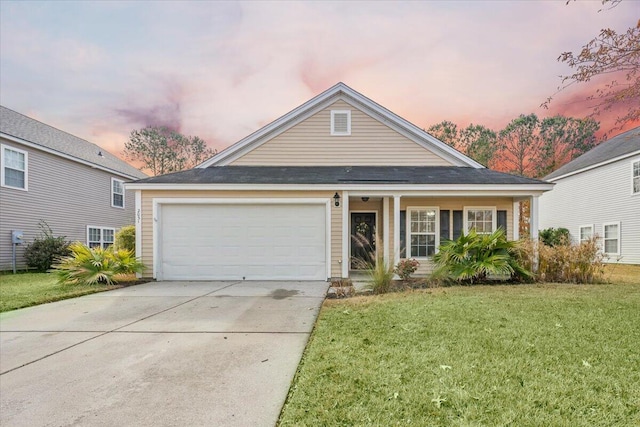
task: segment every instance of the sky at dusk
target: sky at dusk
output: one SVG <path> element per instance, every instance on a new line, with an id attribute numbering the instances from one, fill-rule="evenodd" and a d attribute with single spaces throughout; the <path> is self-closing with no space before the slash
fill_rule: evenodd
<path id="1" fill-rule="evenodd" d="M 624 1 L 612 10 L 603 10 L 600 1 L 560 1 L 338 2 L 81 1 L 29 2 L 0 0 L 0 104 L 97 144 L 119 156 L 131 130 L 150 125 L 166 125 L 186 135 L 198 135 L 219 151 L 341 81 L 420 127 L 426 127 L 446 119 L 464 126 L 470 123 L 483 124 L 498 130 L 521 113 L 543 116 L 559 113 L 583 118 L 588 112 L 588 105 L 581 101 L 589 87 L 581 84 L 557 96 L 548 111 L 539 107 L 560 85 L 559 75 L 571 73 L 569 68 L 556 60 L 562 51 L 577 51 L 606 27 L 624 32 L 640 19 L 640 1 Z M 612 129 L 615 115 L 599 116 L 604 132 Z"/>

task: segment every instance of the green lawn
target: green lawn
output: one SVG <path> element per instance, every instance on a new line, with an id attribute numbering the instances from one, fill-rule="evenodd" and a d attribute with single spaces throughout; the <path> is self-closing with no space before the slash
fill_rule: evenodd
<path id="1" fill-rule="evenodd" d="M 328 300 L 324 305 L 280 419 L 279 426 L 400 425 L 436 426 L 640 426 L 640 276 L 632 274 L 636 282 L 613 285 L 532 285 L 453 287 L 344 300 Z"/>
<path id="2" fill-rule="evenodd" d="M 53 274 L 45 273 L 26 273 L 22 274 L 0 274 L 0 312 L 11 310 L 79 296 L 102 291 L 121 287 L 120 285 L 116 286 L 106 286 L 102 285 L 88 286 L 64 286 L 56 283 L 56 278 Z"/>

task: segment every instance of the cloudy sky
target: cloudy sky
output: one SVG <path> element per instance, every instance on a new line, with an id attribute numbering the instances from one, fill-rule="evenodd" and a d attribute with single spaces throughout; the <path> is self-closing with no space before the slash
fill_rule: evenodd
<path id="1" fill-rule="evenodd" d="M 640 2 L 624 1 L 613 10 L 603 10 L 600 1 L 510 1 L 391 2 L 367 1 L 341 2 L 82 1 L 29 2 L 0 0 L 0 104 L 103 146 L 119 156 L 131 130 L 150 125 L 166 125 L 188 135 L 198 135 L 219 151 L 341 81 L 422 128 L 446 119 L 464 126 L 472 122 L 499 129 L 520 113 L 587 115 L 587 105 L 580 101 L 588 87 L 578 86 L 557 96 L 548 112 L 538 106 L 559 87 L 559 76 L 571 70 L 556 60 L 562 51 L 576 51 L 606 27 L 622 31 L 634 25 L 640 16 Z M 601 116 L 604 131 L 611 129 L 615 116 Z"/>

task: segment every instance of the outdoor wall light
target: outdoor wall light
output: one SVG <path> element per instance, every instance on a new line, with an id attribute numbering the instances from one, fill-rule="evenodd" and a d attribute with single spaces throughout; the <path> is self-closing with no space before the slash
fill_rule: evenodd
<path id="1" fill-rule="evenodd" d="M 340 195 L 336 192 L 333 197 L 334 201 L 334 205 L 337 207 L 341 206 L 340 205 Z"/>

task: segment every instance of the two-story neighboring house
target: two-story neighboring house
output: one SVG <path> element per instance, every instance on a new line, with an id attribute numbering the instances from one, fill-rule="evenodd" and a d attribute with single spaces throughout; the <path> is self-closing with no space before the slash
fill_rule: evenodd
<path id="1" fill-rule="evenodd" d="M 640 127 L 637 127 L 600 144 L 588 152 L 568 163 L 549 175 L 544 179 L 555 184 L 554 189 L 540 197 L 540 229 L 562 227 L 568 229 L 574 241 L 581 241 L 596 236 L 600 238 L 603 252 L 609 256 L 608 261 L 632 264 L 640 264 Z"/>
<path id="2" fill-rule="evenodd" d="M 113 242 L 115 233 L 120 227 L 134 223 L 134 194 L 125 192 L 124 182 L 147 177 L 144 173 L 94 144 L 4 107 L 0 107 L 0 270 L 12 269 L 12 230 L 23 231 L 25 243 L 29 243 L 40 234 L 39 221 L 45 221 L 56 236 L 65 236 L 69 240 L 82 242 L 90 246 L 107 246 Z M 24 267 L 24 244 L 16 247 L 18 269 Z"/>
<path id="3" fill-rule="evenodd" d="M 537 232 L 537 204 L 539 196 L 553 185 L 539 180 L 505 174 L 488 169 L 344 84 L 339 83 L 191 170 L 141 180 L 125 185 L 134 192 L 141 215 L 136 217 L 136 250 L 149 269 L 144 274 L 160 280 L 325 280 L 329 278 L 348 278 L 369 250 L 390 265 L 396 265 L 401 258 L 417 258 L 421 265 L 418 274 L 429 273 L 431 262 L 441 243 L 471 229 L 487 234 L 501 227 L 509 239 L 518 239 L 519 202 L 530 200 L 532 229 Z"/>

